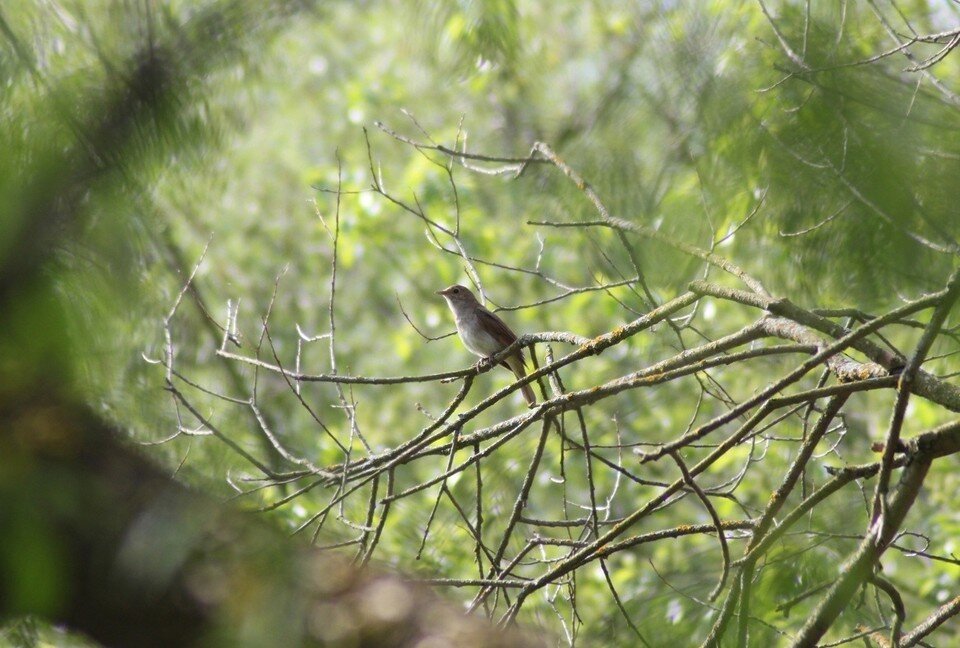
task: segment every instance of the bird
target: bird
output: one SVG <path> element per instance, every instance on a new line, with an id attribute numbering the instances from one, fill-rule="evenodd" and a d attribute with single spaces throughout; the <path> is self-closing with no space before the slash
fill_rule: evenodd
<path id="1" fill-rule="evenodd" d="M 484 359 L 492 357 L 516 341 L 518 337 L 501 318 L 483 306 L 469 289 L 457 283 L 435 293 L 443 297 L 454 316 L 458 334 L 465 347 L 472 353 Z M 518 379 L 522 378 L 526 375 L 522 350 L 518 348 L 513 353 L 501 360 L 500 364 L 513 372 Z M 529 384 L 524 384 L 521 388 L 522 395 L 531 409 L 537 404 L 533 390 Z"/>

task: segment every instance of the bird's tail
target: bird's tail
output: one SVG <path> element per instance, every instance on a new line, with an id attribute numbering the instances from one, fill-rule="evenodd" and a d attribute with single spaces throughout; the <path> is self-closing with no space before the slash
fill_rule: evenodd
<path id="1" fill-rule="evenodd" d="M 533 390 L 529 384 L 521 386 L 521 391 L 529 407 L 533 408 L 536 404 L 536 398 Z"/>
<path id="2" fill-rule="evenodd" d="M 522 357 L 512 356 L 505 361 L 508 368 L 520 379 L 526 376 Z M 534 407 L 537 401 L 532 387 L 529 383 L 521 386 L 521 392 L 529 407 Z"/>

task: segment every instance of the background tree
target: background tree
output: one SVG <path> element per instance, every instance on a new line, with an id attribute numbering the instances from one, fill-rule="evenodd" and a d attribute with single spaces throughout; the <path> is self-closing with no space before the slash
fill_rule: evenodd
<path id="1" fill-rule="evenodd" d="M 800 644 L 855 639 L 912 646 L 931 632 L 956 636 L 947 619 L 957 612 L 953 456 L 958 448 L 954 326 L 957 180 L 960 176 L 955 4 L 717 2 L 640 4 L 380 3 L 310 7 L 291 22 L 267 11 L 249 22 L 267 35 L 232 41 L 223 64 L 208 63 L 174 94 L 175 122 L 152 141 L 163 154 L 130 158 L 117 189 L 71 195 L 88 218 L 51 265 L 64 324 L 45 352 L 68 362 L 72 388 L 189 482 L 255 510 L 319 546 L 348 548 L 359 562 L 381 561 L 440 585 L 494 620 L 542 626 L 562 642 Z M 15 151 L 4 192 L 20 207 L 24 160 L 73 138 L 73 94 L 115 78 L 110 62 L 166 28 L 176 35 L 197 25 L 188 8 L 125 8 L 120 21 L 103 8 L 55 5 L 7 10 L 5 136 Z M 507 375 L 475 368 L 450 333 L 453 324 L 433 290 L 456 281 L 475 284 L 533 348 L 541 405 L 527 412 Z M 48 364 L 23 354 L 16 375 Z"/>

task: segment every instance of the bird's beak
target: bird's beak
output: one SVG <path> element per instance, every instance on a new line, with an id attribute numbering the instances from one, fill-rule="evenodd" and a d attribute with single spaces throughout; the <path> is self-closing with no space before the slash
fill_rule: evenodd
<path id="1" fill-rule="evenodd" d="M 447 295 L 446 294 L 446 289 L 442 289 L 442 290 L 435 291 L 435 294 L 443 296 Z"/>

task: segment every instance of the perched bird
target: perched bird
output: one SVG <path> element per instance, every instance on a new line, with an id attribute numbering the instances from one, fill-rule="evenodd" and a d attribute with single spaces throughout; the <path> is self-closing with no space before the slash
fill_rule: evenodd
<path id="1" fill-rule="evenodd" d="M 457 331 L 463 343 L 470 352 L 482 358 L 490 358 L 517 340 L 517 337 L 502 319 L 484 307 L 469 289 L 461 285 L 454 285 L 436 292 L 444 297 L 455 318 Z M 518 379 L 526 376 L 522 351 L 518 349 L 499 363 L 513 372 Z M 530 384 L 525 384 L 520 389 L 529 407 L 533 407 L 537 402 Z"/>

